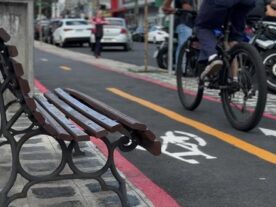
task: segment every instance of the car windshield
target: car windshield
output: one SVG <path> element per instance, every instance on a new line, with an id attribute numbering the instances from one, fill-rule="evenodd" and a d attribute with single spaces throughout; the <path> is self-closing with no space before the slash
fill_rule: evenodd
<path id="1" fill-rule="evenodd" d="M 136 32 L 144 32 L 144 27 L 138 27 L 136 30 Z"/>
<path id="2" fill-rule="evenodd" d="M 125 26 L 124 23 L 124 21 L 123 20 L 115 19 L 107 19 L 109 25 L 121 26 Z"/>
<path id="3" fill-rule="evenodd" d="M 83 25 L 87 25 L 89 24 L 85 21 L 79 20 L 72 20 L 70 21 L 66 21 L 66 25 L 69 26 Z"/>
<path id="4" fill-rule="evenodd" d="M 50 23 L 50 21 L 48 20 L 42 20 L 37 23 L 41 25 L 46 25 Z"/>
<path id="5" fill-rule="evenodd" d="M 154 26 L 150 28 L 150 32 L 155 31 L 163 31 L 163 28 L 161 27 Z"/>

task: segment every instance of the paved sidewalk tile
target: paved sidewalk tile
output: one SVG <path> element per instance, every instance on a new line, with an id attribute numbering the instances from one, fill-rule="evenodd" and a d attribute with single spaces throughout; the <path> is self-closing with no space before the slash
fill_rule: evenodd
<path id="1" fill-rule="evenodd" d="M 117 207 L 122 206 L 118 197 L 114 192 L 106 192 L 102 191 L 98 182 L 94 180 L 65 180 L 57 182 L 51 182 L 34 185 L 28 192 L 28 197 L 24 199 L 20 199 L 13 202 L 10 206 L 15 207 Z M 41 176 L 49 174 L 57 168 L 60 162 L 61 154 L 58 143 L 51 137 L 45 135 L 41 135 L 32 138 L 27 141 L 20 152 L 20 161 L 24 170 L 29 173 L 36 176 Z M 82 142 L 80 145 L 82 151 L 84 151 L 87 155 L 74 158 L 74 162 L 79 169 L 85 172 L 93 172 L 101 168 L 104 164 L 105 158 L 92 142 Z M 9 177 L 11 164 L 11 149 L 6 145 L 1 147 L 0 168 L 0 189 L 1 189 Z M 144 194 L 134 187 L 131 183 L 127 182 L 127 189 L 129 202 L 131 207 L 150 207 L 153 205 L 146 198 Z M 118 184 L 113 177 L 109 170 L 103 177 L 107 184 L 114 186 L 118 186 Z M 12 190 L 12 192 L 20 192 L 26 180 L 19 176 L 18 176 L 15 187 Z M 22 129 L 29 124 L 26 118 L 21 118 L 16 125 L 16 129 Z M 71 172 L 68 167 L 63 173 L 69 173 Z M 0 138 L 0 142 L 5 140 L 4 138 Z"/>

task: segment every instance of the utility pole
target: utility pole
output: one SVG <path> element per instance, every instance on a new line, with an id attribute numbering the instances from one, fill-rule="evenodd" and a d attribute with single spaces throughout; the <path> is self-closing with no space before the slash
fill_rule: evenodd
<path id="1" fill-rule="evenodd" d="M 168 66 L 168 71 L 171 76 L 173 73 L 173 53 L 174 31 L 174 15 L 170 15 L 170 19 L 169 34 L 169 45 Z M 174 7 L 174 4 L 171 5 Z"/>
<path id="2" fill-rule="evenodd" d="M 144 45 L 145 43 L 144 50 L 145 50 L 144 57 L 145 71 L 149 70 L 148 69 L 148 0 L 145 0 L 144 3 L 145 4 L 144 7 Z"/>
<path id="3" fill-rule="evenodd" d="M 42 0 L 39 0 L 39 9 L 38 13 L 40 13 L 38 15 L 41 21 L 42 17 Z M 42 26 L 40 23 L 39 30 L 39 36 L 40 44 L 42 44 Z"/>
<path id="4" fill-rule="evenodd" d="M 99 7 L 99 4 L 100 6 L 99 0 L 92 0 L 93 10 L 93 15 L 91 16 L 95 16 L 96 13 Z"/>

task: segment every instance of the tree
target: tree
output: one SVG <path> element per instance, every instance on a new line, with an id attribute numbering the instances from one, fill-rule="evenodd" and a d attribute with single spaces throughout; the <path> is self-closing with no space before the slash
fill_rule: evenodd
<path id="1" fill-rule="evenodd" d="M 35 6 L 34 11 L 35 17 L 37 17 L 39 13 L 40 5 L 41 7 L 41 13 L 47 17 L 48 18 L 52 17 L 51 16 L 52 4 L 53 2 L 57 2 L 57 0 L 35 0 L 34 8 Z"/>

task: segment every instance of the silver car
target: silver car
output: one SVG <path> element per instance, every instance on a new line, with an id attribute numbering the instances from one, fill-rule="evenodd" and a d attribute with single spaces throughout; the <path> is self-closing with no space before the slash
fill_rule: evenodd
<path id="1" fill-rule="evenodd" d="M 127 30 L 125 19 L 122 18 L 108 17 L 104 19 L 109 23 L 105 25 L 104 26 L 104 35 L 101 41 L 102 46 L 121 46 L 125 49 L 124 50 L 128 51 L 132 49 L 132 44 L 133 44 L 130 32 Z M 91 50 L 94 50 L 95 43 L 95 39 L 94 30 L 92 30 L 90 41 L 91 45 Z"/>

